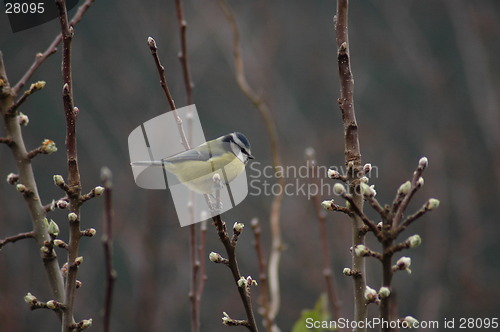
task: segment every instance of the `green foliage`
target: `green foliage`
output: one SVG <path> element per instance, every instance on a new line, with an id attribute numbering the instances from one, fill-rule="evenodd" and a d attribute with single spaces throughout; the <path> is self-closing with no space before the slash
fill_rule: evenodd
<path id="1" fill-rule="evenodd" d="M 302 311 L 301 316 L 295 323 L 293 327 L 291 332 L 309 332 L 313 331 L 315 332 L 336 331 L 333 329 L 326 329 L 322 328 L 316 329 L 317 328 L 309 329 L 307 326 L 307 321 L 312 322 L 311 321 L 329 321 L 331 318 L 328 308 L 328 302 L 326 294 L 322 293 L 318 299 L 313 309 L 305 309 Z"/>

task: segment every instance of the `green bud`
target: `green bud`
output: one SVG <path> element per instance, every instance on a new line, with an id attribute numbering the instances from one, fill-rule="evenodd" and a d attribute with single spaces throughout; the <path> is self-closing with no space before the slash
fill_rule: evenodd
<path id="1" fill-rule="evenodd" d="M 326 200 L 322 202 L 321 205 L 323 208 L 329 211 L 333 211 L 333 204 L 334 204 L 333 200 Z"/>
<path id="2" fill-rule="evenodd" d="M 24 297 L 24 301 L 28 304 L 32 305 L 36 303 L 37 302 L 37 298 L 30 293 L 28 292 Z"/>
<path id="3" fill-rule="evenodd" d="M 411 185 L 410 181 L 407 181 L 401 185 L 398 190 L 398 194 L 402 195 L 406 195 L 410 192 L 411 186 Z"/>
<path id="4" fill-rule="evenodd" d="M 73 212 L 72 212 L 68 214 L 68 220 L 71 222 L 75 222 L 78 218 L 77 214 Z"/>
<path id="5" fill-rule="evenodd" d="M 425 206 L 425 209 L 430 211 L 436 209 L 438 206 L 439 208 L 440 201 L 438 199 L 432 198 L 428 200 Z"/>
<path id="6" fill-rule="evenodd" d="M 416 235 L 410 236 L 406 241 L 410 244 L 410 248 L 414 248 L 419 246 L 421 243 L 422 242 L 421 238 L 417 233 Z"/>
<path id="7" fill-rule="evenodd" d="M 64 184 L 64 180 L 62 176 L 60 175 L 54 175 L 53 178 L 55 185 L 60 186 Z"/>
<path id="8" fill-rule="evenodd" d="M 60 231 L 58 226 L 52 219 L 48 225 L 48 233 L 53 236 L 56 237 L 59 235 L 59 231 Z"/>
<path id="9" fill-rule="evenodd" d="M 46 304 L 47 308 L 51 309 L 55 309 L 57 308 L 57 304 L 56 301 L 52 300 L 48 301 Z"/>
<path id="10" fill-rule="evenodd" d="M 105 188 L 101 186 L 98 186 L 94 188 L 94 192 L 96 196 L 100 196 L 104 193 L 105 189 Z"/>
<path id="11" fill-rule="evenodd" d="M 391 293 L 389 288 L 387 287 L 381 287 L 378 293 L 380 297 L 381 298 L 385 298 L 389 297 L 390 293 Z"/>
<path id="12" fill-rule="evenodd" d="M 339 196 L 345 193 L 346 191 L 344 185 L 343 185 L 340 183 L 336 183 L 333 188 L 335 194 L 339 195 Z"/>

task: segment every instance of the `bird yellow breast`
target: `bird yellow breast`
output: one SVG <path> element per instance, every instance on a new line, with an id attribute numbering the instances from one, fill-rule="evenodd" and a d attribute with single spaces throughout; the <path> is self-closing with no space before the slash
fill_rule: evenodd
<path id="1" fill-rule="evenodd" d="M 223 183 L 229 183 L 244 171 L 245 165 L 231 153 L 227 153 L 226 155 L 217 157 L 217 161 L 210 159 L 207 161 L 192 161 L 194 160 L 171 163 L 165 163 L 165 169 L 177 177 L 179 181 L 187 186 L 196 192 L 209 194 L 215 191 L 213 176 L 218 173 Z"/>

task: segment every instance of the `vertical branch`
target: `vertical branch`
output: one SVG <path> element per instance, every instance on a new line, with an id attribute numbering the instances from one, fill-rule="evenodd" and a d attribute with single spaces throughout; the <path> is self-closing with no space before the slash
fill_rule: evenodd
<path id="1" fill-rule="evenodd" d="M 66 307 L 63 311 L 62 331 L 72 331 L 74 323 L 73 314 L 75 296 L 77 272 L 79 263 L 75 262 L 78 256 L 78 252 L 81 235 L 80 224 L 81 189 L 80 177 L 77 158 L 76 127 L 76 118 L 79 110 L 74 105 L 72 83 L 71 52 L 71 44 L 74 33 L 73 27 L 69 26 L 65 1 L 61 0 L 55 0 L 59 11 L 59 18 L 61 26 L 63 47 L 62 62 L 63 94 L 63 102 L 66 120 L 66 147 L 68 170 L 68 188 L 67 192 L 69 200 L 69 213 L 74 216 L 69 218 L 70 223 L 69 226 L 70 238 L 68 248 L 68 270 L 66 280 L 66 285 L 65 302 Z"/>
<path id="2" fill-rule="evenodd" d="M 16 115 L 8 112 L 15 103 L 15 95 L 10 86 L 4 65 L 2 53 L 0 51 L 0 113 L 3 117 L 6 133 L 12 143 L 8 145 L 13 155 L 19 174 L 19 182 L 29 189 L 30 194 L 23 195 L 31 217 L 33 227 L 34 237 L 37 243 L 38 247 L 42 247 L 46 241 L 51 241 L 46 226 L 43 221 L 46 215 L 46 212 L 42 204 L 38 191 L 31 160 L 28 156 L 28 152 L 24 143 L 19 121 Z M 43 263 L 54 299 L 59 302 L 62 302 L 64 298 L 64 284 L 55 252 L 50 255 L 42 254 Z"/>
<path id="3" fill-rule="evenodd" d="M 319 223 L 319 228 L 323 269 L 323 276 L 325 280 L 325 287 L 331 313 L 332 320 L 338 320 L 340 317 L 340 305 L 336 289 L 334 277 L 332 273 L 330 251 L 328 243 L 328 231 L 326 223 L 326 211 L 321 206 L 321 202 L 318 195 L 314 193 L 311 200 L 313 204 L 316 216 Z M 312 176 L 311 182 L 315 183 L 317 187 L 320 187 L 318 182 L 316 161 L 314 149 L 308 148 L 306 151 L 306 155 Z"/>
<path id="4" fill-rule="evenodd" d="M 355 115 L 354 102 L 353 98 L 354 82 L 351 70 L 349 53 L 348 34 L 348 0 L 337 0 L 337 13 L 334 20 L 336 33 L 336 41 L 338 49 L 338 63 L 340 86 L 340 96 L 338 102 L 342 115 L 344 127 L 345 161 L 349 168 L 348 181 L 350 191 L 353 195 L 354 202 L 359 209 L 362 210 L 364 201 L 362 196 L 354 190 L 357 184 L 357 171 L 361 164 L 361 156 L 358 135 L 358 128 Z M 356 274 L 353 278 L 354 282 L 355 312 L 355 321 L 364 321 L 367 316 L 367 308 L 364 293 L 366 286 L 365 263 L 363 257 L 357 257 L 353 251 L 352 262 L 352 266 Z M 359 230 L 364 225 L 358 216 L 353 215 L 352 243 L 353 247 L 365 244 L 364 233 Z M 365 328 L 358 328 L 357 331 L 365 331 Z"/>
<path id="5" fill-rule="evenodd" d="M 194 223 L 194 213 L 195 209 L 194 204 L 194 194 L 191 190 L 190 195 L 190 200 L 188 204 L 193 222 L 189 227 L 189 239 L 191 258 L 192 270 L 190 291 L 189 296 L 191 303 L 191 311 L 192 331 L 196 332 L 200 331 L 200 305 L 204 281 L 206 277 L 201 269 L 201 265 L 200 261 L 205 259 L 203 255 L 197 255 L 204 251 L 202 240 L 200 238 L 200 245 L 197 249 L 196 226 Z M 186 37 L 187 23 L 185 19 L 181 0 L 176 0 L 175 3 L 180 35 L 180 51 L 178 55 L 181 64 L 184 80 L 186 99 L 186 104 L 189 105 L 193 104 L 193 100 L 192 93 L 193 85 L 190 74 L 187 50 L 187 39 Z M 191 143 L 192 135 L 192 118 L 190 117 L 188 123 L 188 143 Z M 200 236 L 203 236 L 207 233 L 202 230 Z"/>
<path id="6" fill-rule="evenodd" d="M 102 241 L 104 249 L 106 281 L 103 316 L 103 332 L 110 332 L 110 324 L 111 312 L 113 293 L 113 289 L 116 278 L 116 272 L 113 267 L 112 262 L 112 243 L 113 235 L 112 231 L 113 221 L 112 196 L 112 175 L 110 170 L 105 166 L 101 171 L 101 178 L 105 192 L 105 214 Z"/>
<path id="7" fill-rule="evenodd" d="M 269 315 L 268 283 L 267 282 L 267 268 L 262 246 L 261 233 L 261 229 L 259 221 L 256 217 L 251 222 L 254 234 L 255 240 L 255 244 L 254 244 L 257 255 L 259 267 L 259 276 L 261 287 L 261 295 L 260 304 L 262 312 L 261 314 L 264 316 L 265 327 L 267 332 L 273 332 L 273 323 Z"/>
<path id="8" fill-rule="evenodd" d="M 279 173 L 279 168 L 282 164 L 281 154 L 279 148 L 277 127 L 271 112 L 265 100 L 254 91 L 247 81 L 244 65 L 243 57 L 241 51 L 239 32 L 234 14 L 228 4 L 223 0 L 217 1 L 230 25 L 233 33 L 233 54 L 235 69 L 235 75 L 238 85 L 244 94 L 257 109 L 264 121 L 269 138 L 272 156 L 278 184 L 282 189 L 284 186 L 284 179 Z M 272 242 L 272 246 L 268 266 L 268 274 L 270 298 L 269 311 L 269 316 L 273 321 L 279 312 L 281 296 L 280 296 L 279 273 L 279 267 L 283 245 L 282 241 L 280 219 L 283 196 L 283 190 L 277 195 L 275 195 L 271 205 L 270 220 Z"/>
<path id="9" fill-rule="evenodd" d="M 181 49 L 178 55 L 180 61 L 182 66 L 186 96 L 187 105 L 191 105 L 193 102 L 192 94 L 193 84 L 191 79 L 188 59 L 187 48 L 186 31 L 187 27 L 187 23 L 184 17 L 183 9 L 181 0 L 177 0 L 175 1 L 177 17 L 179 26 L 180 36 Z"/>
<path id="10" fill-rule="evenodd" d="M 200 231 L 200 237 L 198 249 L 198 255 L 200 263 L 199 276 L 199 281 L 197 289 L 196 297 L 197 303 L 198 308 L 201 308 L 201 299 L 204 291 L 205 281 L 207 280 L 206 269 L 206 257 L 205 253 L 206 249 L 206 242 L 207 224 L 206 220 L 201 222 Z M 200 309 L 197 313 L 200 314 Z"/>

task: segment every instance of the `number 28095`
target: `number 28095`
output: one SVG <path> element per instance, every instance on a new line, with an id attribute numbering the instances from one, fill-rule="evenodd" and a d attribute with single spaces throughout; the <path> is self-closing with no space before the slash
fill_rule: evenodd
<path id="1" fill-rule="evenodd" d="M 40 13 L 38 14 L 44 13 L 45 10 L 43 2 L 37 3 L 21 3 L 15 2 L 13 3 L 6 3 L 5 6 L 5 13 L 8 14 L 26 14 L 31 13 L 29 14 Z"/>

